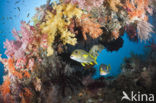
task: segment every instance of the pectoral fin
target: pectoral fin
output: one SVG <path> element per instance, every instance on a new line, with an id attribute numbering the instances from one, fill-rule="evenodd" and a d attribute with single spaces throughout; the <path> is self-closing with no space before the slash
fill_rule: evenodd
<path id="1" fill-rule="evenodd" d="M 83 67 L 84 65 L 85 67 L 85 63 L 81 63 Z"/>

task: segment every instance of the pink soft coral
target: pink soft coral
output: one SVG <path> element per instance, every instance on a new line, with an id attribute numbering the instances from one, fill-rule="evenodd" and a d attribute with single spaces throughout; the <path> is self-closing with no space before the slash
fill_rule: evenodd
<path id="1" fill-rule="evenodd" d="M 64 0 L 65 3 L 68 3 L 77 4 L 79 8 L 89 11 L 93 8 L 98 7 L 99 7 L 103 4 L 104 0 Z"/>
<path id="2" fill-rule="evenodd" d="M 15 41 L 8 41 L 7 39 L 5 43 L 4 41 L 4 47 L 7 49 L 5 53 L 8 57 L 14 55 L 16 59 L 17 58 L 21 58 L 24 57 L 26 48 L 27 48 L 28 44 L 30 44 L 33 40 L 33 32 L 31 28 L 32 27 L 27 24 L 25 23 L 27 22 L 21 22 L 21 31 L 17 32 L 14 28 L 12 32 L 13 33 L 16 40 L 17 41 L 13 40 Z"/>
<path id="3" fill-rule="evenodd" d="M 21 59 L 17 59 L 16 64 L 17 65 L 15 65 L 17 69 L 21 69 L 19 68 L 23 69 L 26 64 L 27 60 L 26 58 L 19 58 Z"/>

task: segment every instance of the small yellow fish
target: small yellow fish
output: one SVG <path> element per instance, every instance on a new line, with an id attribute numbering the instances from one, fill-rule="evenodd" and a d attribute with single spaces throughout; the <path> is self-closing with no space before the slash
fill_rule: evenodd
<path id="1" fill-rule="evenodd" d="M 94 57 L 84 50 L 79 49 L 75 49 L 77 50 L 74 50 L 70 57 L 72 59 L 76 61 L 81 63 L 83 66 L 88 65 L 92 65 L 97 64 L 96 59 L 96 57 Z"/>
<path id="2" fill-rule="evenodd" d="M 99 53 L 100 52 L 104 49 L 104 46 L 100 44 L 96 45 L 94 45 L 90 50 L 89 52 L 86 51 L 81 49 L 77 49 L 73 51 L 70 57 L 72 59 L 76 61 L 81 63 L 83 67 L 84 66 L 89 65 L 93 65 L 97 64 L 96 60 Z"/>
<path id="3" fill-rule="evenodd" d="M 109 74 L 109 73 L 111 69 L 110 63 L 108 66 L 105 64 L 101 64 L 100 67 L 100 74 L 101 76 L 105 76 L 105 75 Z"/>

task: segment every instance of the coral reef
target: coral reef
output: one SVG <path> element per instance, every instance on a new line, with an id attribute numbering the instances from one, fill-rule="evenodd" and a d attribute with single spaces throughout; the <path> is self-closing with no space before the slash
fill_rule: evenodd
<path id="1" fill-rule="evenodd" d="M 97 80 L 92 80 L 92 78 L 91 77 L 86 79 L 84 79 L 85 85 L 86 83 L 85 88 L 81 89 L 77 94 L 66 97 L 66 103 L 110 103 L 120 103 L 123 96 L 122 91 L 126 91 L 126 93 L 131 93 L 129 92 L 133 91 L 137 93 L 139 91 L 142 93 L 155 93 L 156 91 L 156 87 L 155 89 L 156 83 L 156 77 L 155 79 L 156 69 L 155 71 L 156 65 L 155 66 L 156 61 L 152 54 L 151 55 L 152 50 L 148 50 L 144 55 L 138 55 L 132 54 L 130 58 L 125 58 L 125 62 L 121 65 L 122 71 L 122 72 L 118 77 L 114 79 L 110 78 L 101 78 Z M 126 100 L 122 102 L 130 103 L 129 102 L 131 101 L 126 101 Z"/>
<path id="2" fill-rule="evenodd" d="M 81 17 L 82 13 L 82 11 L 74 6 L 70 4 L 60 4 L 62 5 L 57 5 L 53 6 L 53 10 L 50 12 L 51 11 L 47 11 L 47 15 L 45 16 L 46 22 L 43 22 L 40 27 L 41 27 L 42 34 L 43 33 L 48 35 L 48 47 L 47 51 L 48 53 L 47 55 L 49 56 L 53 54 L 53 52 L 51 51 L 53 51 L 51 46 L 55 39 L 55 37 L 59 37 L 60 35 L 60 40 L 62 40 L 64 45 L 65 44 L 68 43 L 68 44 L 75 45 L 77 41 L 76 42 L 75 34 L 72 33 L 68 31 L 67 27 L 70 23 L 70 19 L 74 17 L 79 18 Z"/>
<path id="3" fill-rule="evenodd" d="M 121 66 L 123 73 L 118 77 L 114 79 L 108 78 L 101 78 L 93 81 L 92 76 L 95 71 L 96 70 L 92 67 L 86 70 L 80 64 L 73 61 L 70 58 L 72 51 L 76 49 L 82 49 L 87 51 L 95 45 L 103 44 L 108 51 L 117 51 L 123 46 L 123 41 L 122 37 L 126 31 L 131 41 L 137 41 L 138 39 L 146 41 L 151 38 L 151 32 L 153 32 L 153 26 L 148 21 L 148 14 L 152 14 L 152 9 L 154 9 L 154 5 L 150 6 L 151 2 L 148 0 L 62 0 L 58 3 L 51 3 L 50 0 L 47 0 L 47 4 L 37 8 L 37 14 L 32 18 L 33 26 L 23 21 L 21 23 L 21 27 L 19 31 L 13 30 L 12 32 L 16 40 L 6 40 L 3 45 L 6 49 L 5 53 L 7 58 L 0 58 L 0 60 L 4 65 L 5 69 L 4 81 L 0 88 L 0 101 L 7 103 L 74 103 L 113 103 L 120 102 L 121 90 L 131 88 L 129 91 L 133 89 L 138 90 L 154 90 L 155 83 L 154 76 L 156 64 L 155 56 L 156 50 L 156 46 L 154 42 L 150 42 L 148 46 L 151 50 L 146 56 L 145 60 L 138 56 L 133 55 L 131 58 L 125 59 L 125 63 Z"/>

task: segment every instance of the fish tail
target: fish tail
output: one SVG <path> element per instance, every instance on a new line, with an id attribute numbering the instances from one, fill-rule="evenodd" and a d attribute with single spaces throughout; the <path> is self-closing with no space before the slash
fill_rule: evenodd
<path id="1" fill-rule="evenodd" d="M 97 60 L 96 62 L 97 58 L 98 57 L 94 57 L 94 63 L 97 64 Z"/>
<path id="2" fill-rule="evenodd" d="M 111 71 L 111 67 L 109 63 L 108 67 Z"/>
<path id="3" fill-rule="evenodd" d="M 95 64 L 97 64 L 97 61 L 94 61 Z"/>

